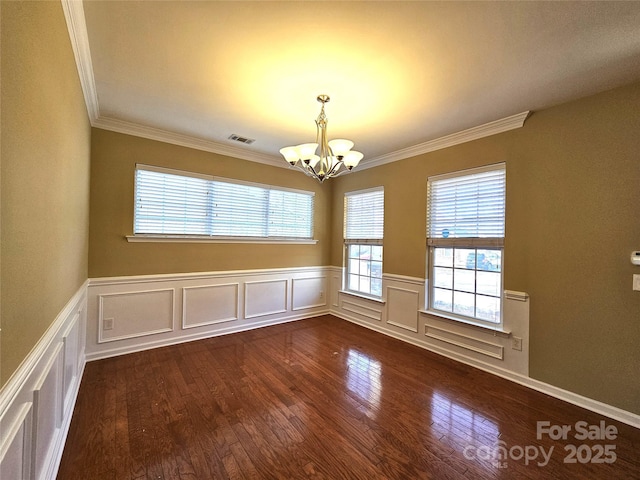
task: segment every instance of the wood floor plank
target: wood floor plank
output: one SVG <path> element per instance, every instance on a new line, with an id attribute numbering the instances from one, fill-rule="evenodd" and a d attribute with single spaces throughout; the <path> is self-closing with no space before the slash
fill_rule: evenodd
<path id="1" fill-rule="evenodd" d="M 640 478 L 640 434 L 639 430 L 476 369 L 331 316 L 324 316 L 260 329 L 141 352 L 87 364 L 58 474 L 59 480 L 102 479 L 109 480 L 310 479 L 330 480 L 415 479 L 627 479 Z M 617 439 L 610 441 L 616 456 L 615 463 L 566 463 L 568 444 L 583 445 L 582 455 L 591 455 L 602 441 L 553 440 L 547 436 L 537 439 L 536 422 L 575 426 L 579 420 L 595 426 L 601 421 L 618 429 Z M 553 451 L 545 465 L 537 465 L 543 458 L 525 459 L 523 449 Z"/>

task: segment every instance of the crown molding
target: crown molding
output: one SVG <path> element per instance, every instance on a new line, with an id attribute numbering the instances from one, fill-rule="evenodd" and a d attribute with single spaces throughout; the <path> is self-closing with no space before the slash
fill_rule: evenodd
<path id="1" fill-rule="evenodd" d="M 531 112 L 526 111 L 521 113 L 510 116 L 448 135 L 384 155 L 373 158 L 359 165 L 358 170 L 371 168 L 416 156 L 482 138 L 514 129 L 521 128 Z"/>
<path id="2" fill-rule="evenodd" d="M 75 59 L 76 64 L 89 118 L 91 125 L 99 116 L 99 105 L 92 63 L 83 5 L 82 1 L 78 0 L 61 0 L 63 10 Z"/>
<path id="3" fill-rule="evenodd" d="M 283 168 L 289 168 L 288 163 L 283 159 L 266 154 L 252 151 L 199 138 L 139 124 L 108 117 L 100 116 L 91 125 L 97 128 L 117 132 L 195 149 L 246 160 Z"/>

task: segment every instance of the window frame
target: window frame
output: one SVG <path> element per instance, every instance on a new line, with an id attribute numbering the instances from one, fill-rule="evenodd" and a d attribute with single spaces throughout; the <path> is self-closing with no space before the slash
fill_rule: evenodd
<path id="1" fill-rule="evenodd" d="M 506 163 L 501 163 L 428 177 L 427 182 L 427 243 L 428 253 L 427 257 L 428 287 L 426 302 L 427 313 L 474 325 L 497 330 L 504 329 L 504 248 L 506 213 Z M 432 183 L 439 181 L 471 176 L 488 172 L 502 172 L 502 196 L 501 200 L 502 212 L 502 236 L 473 237 L 459 236 L 455 233 L 451 238 L 436 237 L 429 231 L 434 229 L 431 218 L 432 212 Z M 479 272 L 496 272 L 495 270 L 479 269 L 476 260 L 473 269 L 468 264 L 468 260 L 463 267 L 455 265 L 455 249 L 475 250 L 475 260 L 478 255 L 478 250 L 497 251 L 500 255 L 500 261 L 498 289 L 498 295 L 489 295 L 478 291 L 477 277 Z M 446 266 L 439 266 L 435 264 L 435 252 L 437 248 L 452 248 L 452 279 L 450 288 L 443 287 L 436 284 L 436 268 L 450 268 Z M 499 311 L 499 321 L 493 321 L 478 316 L 476 308 L 478 297 L 489 297 L 497 300 Z M 456 291 L 473 294 L 474 315 L 467 315 L 454 312 L 454 306 L 453 297 Z M 455 277 L 456 271 L 473 272 L 474 283 L 472 292 L 455 288 Z M 435 288 L 451 291 L 452 299 L 451 310 L 446 310 L 435 307 Z"/>
<path id="2" fill-rule="evenodd" d="M 133 234 L 126 237 L 129 242 L 168 242 L 191 243 L 285 243 L 316 244 L 317 240 L 313 238 L 314 233 L 315 207 L 315 192 L 233 179 L 162 167 L 148 165 L 138 163 L 135 168 L 134 183 Z M 138 228 L 139 214 L 139 194 L 138 171 L 144 171 L 203 180 L 207 182 L 207 200 L 206 208 L 208 218 L 202 220 L 202 225 L 206 225 L 207 234 L 148 232 L 143 232 Z M 215 234 L 214 227 L 213 212 L 215 207 L 213 191 L 216 185 L 240 185 L 262 189 L 264 198 L 255 207 L 258 211 L 262 210 L 263 215 L 260 216 L 262 235 L 231 235 Z M 309 236 L 287 236 L 269 235 L 270 217 L 273 206 L 268 203 L 273 192 L 282 192 L 299 194 L 307 196 L 303 203 L 303 210 L 300 214 L 309 216 L 308 226 Z M 278 210 L 273 216 L 280 219 L 285 215 Z M 281 226 L 282 230 L 287 226 Z"/>
<path id="3" fill-rule="evenodd" d="M 383 278 L 384 252 L 383 240 L 384 234 L 384 186 L 379 186 L 361 190 L 345 192 L 344 197 L 344 223 L 343 227 L 344 247 L 343 256 L 344 260 L 343 291 L 348 293 L 380 301 L 383 297 Z M 356 236 L 352 236 L 349 224 L 349 198 L 373 193 L 380 192 L 382 196 L 381 200 L 380 211 L 372 212 L 375 219 L 372 235 L 357 235 L 360 232 L 355 232 Z M 373 259 L 371 252 L 369 259 L 360 260 L 360 262 L 367 262 L 369 266 L 368 274 L 362 274 L 359 270 L 357 274 L 351 274 L 351 261 L 356 259 L 350 257 L 350 249 L 355 246 L 362 248 L 379 246 L 381 250 L 380 255 L 380 260 Z M 367 292 L 360 289 L 350 288 L 350 275 L 356 275 L 361 278 L 369 278 L 369 288 Z M 380 289 L 380 294 L 371 293 L 371 284 L 374 279 L 379 279 Z M 372 263 L 380 264 L 380 272 L 379 276 L 372 276 Z"/>

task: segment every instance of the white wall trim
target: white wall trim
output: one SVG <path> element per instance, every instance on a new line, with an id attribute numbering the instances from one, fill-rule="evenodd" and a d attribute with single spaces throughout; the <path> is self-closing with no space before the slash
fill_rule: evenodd
<path id="1" fill-rule="evenodd" d="M 520 301 L 524 302 L 528 301 L 529 296 L 527 293 L 523 292 L 516 291 L 510 290 L 504 290 L 504 298 L 507 299 Z"/>
<path id="2" fill-rule="evenodd" d="M 98 115 L 92 122 L 92 126 L 106 130 L 140 137 L 171 144 L 269 165 L 277 167 L 291 169 L 290 165 L 281 157 L 200 138 L 123 120 Z M 522 127 L 526 119 L 531 112 L 527 111 L 438 138 L 410 147 L 392 152 L 365 160 L 358 166 L 356 171 L 363 170 L 402 160 L 416 156 Z"/>
<path id="3" fill-rule="evenodd" d="M 360 164 L 358 170 L 362 170 L 409 158 L 489 136 L 522 127 L 525 121 L 531 112 L 527 111 L 521 113 L 493 121 L 413 146 L 370 159 Z"/>
<path id="4" fill-rule="evenodd" d="M 9 472 L 21 480 L 52 480 L 56 477 L 85 365 L 85 341 L 86 297 L 88 281 L 85 281 L 59 313 L 28 355 L 0 391 L 0 469 L 4 472 Z M 53 399 L 53 403 L 44 401 L 45 398 Z M 77 342 L 72 349 L 70 341 Z M 71 369 L 66 371 L 67 361 Z"/>
<path id="5" fill-rule="evenodd" d="M 171 144 L 222 155 L 283 168 L 291 168 L 284 158 L 258 152 L 216 142 L 153 127 L 104 116 L 100 116 L 92 122 L 92 126 L 106 130 L 130 135 Z"/>
<path id="6" fill-rule="evenodd" d="M 384 279 L 382 280 L 399 281 L 404 283 L 415 284 L 413 285 L 424 286 L 425 284 L 425 279 L 423 278 L 409 276 L 387 273 L 383 273 L 382 278 Z"/>
<path id="7" fill-rule="evenodd" d="M 100 277 L 89 279 L 89 287 L 115 285 L 123 285 L 141 283 L 149 283 L 186 280 L 215 279 L 221 278 L 232 278 L 254 276 L 267 276 L 275 274 L 294 274 L 315 273 L 328 267 L 312 266 L 310 267 L 299 267 L 264 269 L 256 269 L 202 272 L 188 273 L 158 274 L 111 277 Z"/>
<path id="8" fill-rule="evenodd" d="M 77 68 L 89 118 L 92 125 L 99 116 L 99 105 L 97 92 L 94 75 L 83 6 L 83 2 L 76 0 L 61 0 Z"/>

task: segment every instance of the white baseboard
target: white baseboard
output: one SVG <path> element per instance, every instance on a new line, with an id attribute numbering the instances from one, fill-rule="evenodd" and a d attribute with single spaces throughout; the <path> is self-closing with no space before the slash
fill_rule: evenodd
<path id="1" fill-rule="evenodd" d="M 0 391 L 0 478 L 10 478 L 14 480 L 55 480 L 73 412 L 85 364 L 85 334 L 87 281 L 77 291 L 57 316 L 35 346 Z"/>
<path id="2" fill-rule="evenodd" d="M 180 337 L 154 341 L 141 342 L 130 346 L 125 346 L 102 350 L 98 352 L 90 353 L 86 354 L 86 361 L 88 362 L 162 347 L 220 336 L 246 331 L 279 324 L 286 323 L 328 314 L 330 313 L 328 309 L 322 311 L 318 311 L 312 314 L 303 314 L 256 322 L 250 324 L 220 329 L 195 334 L 181 335 Z"/>
<path id="3" fill-rule="evenodd" d="M 353 316 L 337 311 L 331 311 L 332 315 L 405 342 L 409 343 L 454 360 L 474 367 L 559 399 L 640 429 L 640 415 L 636 414 L 560 388 L 518 373 L 512 372 L 478 360 L 474 358 L 463 355 L 428 344 L 408 335 L 386 328 L 380 324 L 374 324 L 363 321 Z"/>

